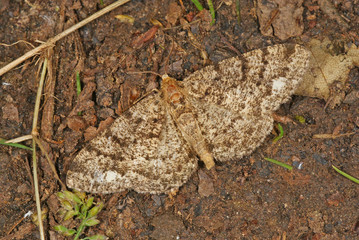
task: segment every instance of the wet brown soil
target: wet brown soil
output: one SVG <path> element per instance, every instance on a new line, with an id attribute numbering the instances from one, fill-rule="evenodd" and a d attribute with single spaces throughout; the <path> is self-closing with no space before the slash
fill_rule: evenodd
<path id="1" fill-rule="evenodd" d="M 282 106 L 278 114 L 289 117 L 302 116 L 307 121 L 283 124 L 285 137 L 275 143 L 271 142 L 277 133 L 273 132 L 253 154 L 238 161 L 218 164 L 211 173 L 202 166 L 174 196 L 142 194 L 130 191 L 118 194 L 95 195 L 96 201 L 104 201 L 105 207 L 99 215 L 101 223 L 86 230 L 85 235 L 104 234 L 113 239 L 359 239 L 359 186 L 335 172 L 332 164 L 354 176 L 359 177 L 359 94 L 352 94 L 359 90 L 359 69 L 352 69 L 344 89 L 351 98 L 335 108 L 326 107 L 325 100 L 294 95 L 292 101 Z M 109 125 L 114 118 L 147 92 L 159 86 L 159 80 L 152 74 L 127 74 L 134 71 L 153 71 L 161 74 L 165 72 L 179 79 L 211 63 L 245 52 L 277 43 L 296 42 L 304 44 L 311 39 L 328 39 L 359 45 L 359 1 L 304 1 L 303 21 L 298 19 L 298 32 L 303 26 L 304 32 L 285 40 L 279 40 L 277 36 L 263 36 L 256 13 L 259 6 L 252 1 L 214 1 L 216 12 L 216 23 L 210 27 L 210 15 L 206 12 L 196 16 L 198 12 L 190 1 L 177 1 L 159 0 L 149 1 L 133 0 L 98 19 L 58 42 L 51 53 L 53 91 L 48 83 L 42 100 L 40 134 L 43 143 L 53 161 L 63 181 L 71 160 L 78 150 L 101 129 Z M 102 8 L 100 1 L 91 0 L 73 1 L 18 1 L 0 0 L 0 43 L 11 44 L 23 39 L 36 46 L 38 41 L 45 41 Z M 31 151 L 0 145 L 0 239 L 39 239 L 38 229 L 29 218 L 21 219 L 29 211 L 36 212 L 33 188 Z M 38 84 L 38 55 L 0 78 L 0 138 L 10 139 L 31 133 L 34 106 Z M 57 213 L 60 207 L 55 194 L 61 189 L 44 157 L 40 157 L 39 164 L 40 193 L 42 207 L 49 210 L 44 221 L 47 239 L 65 239 L 52 230 L 60 221 Z M 30 45 L 20 42 L 11 46 L 0 45 L 0 67 L 4 66 L 31 49 Z M 80 73 L 84 95 L 80 99 L 76 96 L 75 71 Z M 294 166 L 292 172 L 266 161 L 264 157 L 276 159 Z M 339 137 L 314 139 L 314 134 L 334 134 L 354 133 Z M 114 17 L 121 14 L 135 18 L 133 24 L 122 22 Z M 329 12 L 322 2 L 329 2 L 335 11 Z M 240 5 L 240 23 L 236 11 L 236 2 Z M 153 20 L 158 20 L 163 26 L 154 28 Z M 183 18 L 192 23 L 185 27 Z M 206 1 L 201 1 L 207 9 Z M 31 146 L 31 141 L 23 143 Z M 107 6 L 111 1 L 104 1 Z M 203 58 L 205 52 L 209 57 Z"/>

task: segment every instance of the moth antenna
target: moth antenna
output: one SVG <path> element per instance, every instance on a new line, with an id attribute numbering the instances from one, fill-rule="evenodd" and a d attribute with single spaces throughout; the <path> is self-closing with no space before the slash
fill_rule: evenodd
<path id="1" fill-rule="evenodd" d="M 171 40 L 172 42 L 170 51 L 167 57 L 166 56 L 165 64 L 165 68 L 164 66 L 165 72 L 166 75 L 168 72 L 169 59 L 173 51 L 174 47 L 174 41 L 173 37 L 172 37 L 169 35 L 165 34 L 165 36 L 168 36 Z"/>

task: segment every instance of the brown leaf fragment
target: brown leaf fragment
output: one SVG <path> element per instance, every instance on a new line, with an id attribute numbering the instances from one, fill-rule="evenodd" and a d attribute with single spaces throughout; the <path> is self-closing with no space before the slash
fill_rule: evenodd
<path id="1" fill-rule="evenodd" d="M 80 131 L 86 128 L 86 123 L 82 117 L 80 116 L 72 116 L 67 119 L 67 124 L 69 128 L 75 131 Z"/>
<path id="2" fill-rule="evenodd" d="M 258 1 L 257 14 L 260 26 L 261 33 L 266 36 L 272 36 L 274 35 L 280 39 L 285 40 L 291 37 L 298 36 L 302 34 L 304 29 L 303 18 L 303 8 L 302 6 L 303 0 L 271 0 L 267 1 Z"/>
<path id="3" fill-rule="evenodd" d="M 91 126 L 87 128 L 84 133 L 85 142 L 89 141 L 94 138 L 97 134 L 97 129 L 95 127 Z"/>
<path id="4" fill-rule="evenodd" d="M 109 117 L 103 121 L 100 122 L 99 126 L 97 132 L 98 130 L 98 134 L 104 130 L 113 123 L 114 119 L 111 117 Z"/>
<path id="5" fill-rule="evenodd" d="M 17 121 L 15 122 L 19 123 L 19 115 L 18 108 L 12 103 L 7 103 L 2 107 L 3 117 L 3 118 L 12 121 Z"/>
<path id="6" fill-rule="evenodd" d="M 205 171 L 201 169 L 201 170 L 198 171 L 199 180 L 200 182 L 198 188 L 198 192 L 201 196 L 202 197 L 207 197 L 213 194 L 214 192 L 214 190 L 213 181 L 211 177 L 207 175 Z"/>
<path id="7" fill-rule="evenodd" d="M 97 122 L 97 118 L 94 111 L 93 114 L 91 110 L 91 113 L 87 114 L 86 112 L 86 114 L 82 116 L 85 121 L 87 125 L 92 126 L 94 126 Z"/>
<path id="8" fill-rule="evenodd" d="M 153 27 L 143 34 L 141 35 L 133 41 L 132 46 L 134 49 L 138 49 L 140 48 L 146 43 L 154 39 L 155 35 L 156 35 L 157 31 L 159 28 L 158 26 L 153 26 Z"/>
<path id="9" fill-rule="evenodd" d="M 166 18 L 167 22 L 172 26 L 175 26 L 179 18 L 182 14 L 182 11 L 180 6 L 175 2 L 171 2 L 169 6 L 168 12 L 165 18 Z"/>

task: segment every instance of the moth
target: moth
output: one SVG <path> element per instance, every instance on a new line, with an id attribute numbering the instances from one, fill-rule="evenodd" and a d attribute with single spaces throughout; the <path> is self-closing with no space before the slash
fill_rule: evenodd
<path id="1" fill-rule="evenodd" d="M 226 59 L 214 65 L 208 66 L 191 74 L 182 81 L 178 81 L 166 75 L 162 77 L 161 91 L 152 93 L 119 116 L 112 125 L 89 143 L 74 159 L 67 173 L 67 186 L 82 191 L 96 193 L 111 193 L 126 190 L 134 190 L 138 192 L 156 194 L 169 192 L 182 186 L 197 169 L 199 160 L 203 161 L 207 169 L 214 167 L 216 161 L 238 160 L 251 153 L 262 143 L 273 127 L 272 113 L 282 104 L 290 99 L 308 67 L 310 53 L 304 47 L 296 44 L 281 44 L 248 52 L 240 56 Z"/>

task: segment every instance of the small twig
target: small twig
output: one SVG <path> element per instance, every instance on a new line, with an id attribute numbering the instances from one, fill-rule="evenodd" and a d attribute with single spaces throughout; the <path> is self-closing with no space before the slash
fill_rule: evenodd
<path id="1" fill-rule="evenodd" d="M 17 41 L 11 44 L 0 43 L 1 46 L 9 47 L 20 43 L 24 43 L 29 45 L 33 48 L 35 48 L 35 46 L 29 42 L 28 42 L 24 40 L 20 40 L 18 41 Z"/>
<path id="2" fill-rule="evenodd" d="M 280 12 L 280 10 L 278 9 L 274 9 L 271 13 L 271 17 L 264 27 L 263 30 L 263 32 L 267 32 L 268 29 L 273 22 Z"/>
<path id="3" fill-rule="evenodd" d="M 4 143 L 17 143 L 28 140 L 32 139 L 32 135 L 25 135 L 23 136 L 9 140 L 8 140 Z"/>
<path id="4" fill-rule="evenodd" d="M 43 65 L 42 71 L 38 88 L 35 105 L 34 112 L 33 120 L 32 133 L 33 139 L 32 143 L 33 151 L 33 175 L 34 181 L 35 195 L 37 211 L 39 228 L 41 240 L 45 240 L 44 228 L 43 225 L 41 217 L 42 215 L 41 206 L 41 202 L 39 194 L 39 186 L 37 174 L 37 169 L 36 148 L 36 142 L 34 138 L 36 137 L 37 133 L 37 126 L 39 110 L 40 105 L 43 86 L 46 74 L 48 60 L 45 58 Z"/>
<path id="5" fill-rule="evenodd" d="M 0 76 L 1 76 L 18 65 L 19 64 L 38 53 L 51 46 L 52 46 L 59 40 L 71 33 L 82 27 L 88 23 L 94 20 L 119 6 L 124 4 L 130 1 L 131 0 L 118 0 L 118 1 L 106 7 L 80 22 L 74 25 L 61 33 L 50 39 L 45 43 L 28 52 L 19 58 L 8 64 L 2 68 L 0 70 Z"/>
<path id="6" fill-rule="evenodd" d="M 66 186 L 60 179 L 58 175 L 55 167 L 48 154 L 42 144 L 38 138 L 34 136 L 34 138 L 33 138 L 38 146 L 39 146 L 42 152 L 45 156 L 46 157 L 51 168 L 54 174 L 55 179 L 58 180 L 61 185 L 63 190 L 67 190 Z"/>
<path id="7" fill-rule="evenodd" d="M 25 219 L 33 214 L 32 211 L 28 211 L 25 215 L 24 213 L 24 216 L 13 225 L 7 233 L 8 236 L 13 230 L 14 229 Z"/>
<path id="8" fill-rule="evenodd" d="M 351 136 L 352 135 L 356 133 L 354 132 L 348 132 L 350 133 L 339 134 L 335 135 L 337 134 L 317 134 L 313 135 L 313 139 L 335 139 L 341 137 Z"/>

